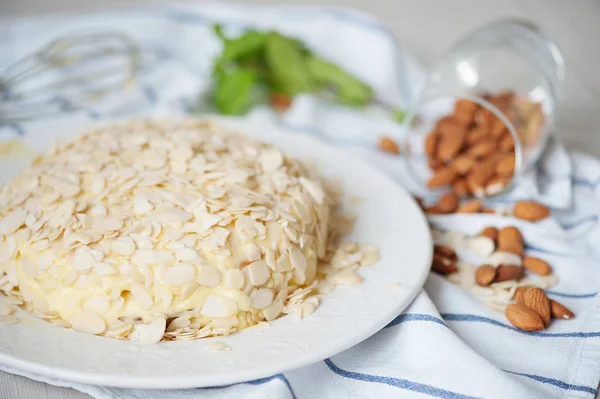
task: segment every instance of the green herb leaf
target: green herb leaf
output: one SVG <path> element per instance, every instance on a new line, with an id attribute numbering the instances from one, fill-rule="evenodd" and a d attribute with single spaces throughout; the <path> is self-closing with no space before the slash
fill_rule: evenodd
<path id="1" fill-rule="evenodd" d="M 219 112 L 228 115 L 239 115 L 247 111 L 251 104 L 253 99 L 253 91 L 257 80 L 255 72 L 253 70 L 236 67 L 225 70 L 218 73 L 217 79 L 214 91 L 214 100 Z"/>
<path id="2" fill-rule="evenodd" d="M 345 104 L 359 106 L 368 104 L 372 98 L 372 89 L 367 85 L 343 70 L 334 64 L 321 58 L 314 56 L 310 56 L 307 60 L 307 64 L 313 77 L 317 81 L 320 86 L 331 86 L 336 92 L 339 101 Z"/>
<path id="3" fill-rule="evenodd" d="M 300 46 L 298 41 L 284 37 L 272 31 L 267 37 L 265 44 L 265 57 L 266 63 L 271 73 L 271 90 L 278 91 L 292 96 L 299 93 L 310 92 L 314 91 L 315 87 L 315 83 L 306 63 L 305 50 Z"/>
<path id="4" fill-rule="evenodd" d="M 253 30 L 248 30 L 240 37 L 233 39 L 229 39 L 225 37 L 219 24 L 214 26 L 216 34 L 223 40 L 223 49 L 222 53 L 217 59 L 215 63 L 215 69 L 225 66 L 228 63 L 248 57 L 253 58 L 259 58 L 262 56 L 266 35 L 265 33 Z"/>
<path id="5" fill-rule="evenodd" d="M 406 116 L 406 111 L 402 109 L 396 108 L 398 109 L 392 109 L 392 116 L 394 120 L 400 123 L 402 123 L 404 120 Z"/>

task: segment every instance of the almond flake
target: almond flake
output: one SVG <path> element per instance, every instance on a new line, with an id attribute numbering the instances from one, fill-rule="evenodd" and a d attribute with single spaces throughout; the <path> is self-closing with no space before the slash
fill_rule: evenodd
<path id="1" fill-rule="evenodd" d="M 264 260 L 260 260 L 254 262 L 247 266 L 248 274 L 250 281 L 254 286 L 258 286 L 263 284 L 267 281 L 270 276 L 270 273 L 265 261 Z"/>
<path id="2" fill-rule="evenodd" d="M 5 215 L 5 216 L 0 219 L 0 235 L 7 235 L 15 232 L 25 223 L 25 219 L 27 215 L 26 210 L 22 209 L 17 209 Z"/>
<path id="3" fill-rule="evenodd" d="M 150 309 L 153 305 L 153 298 L 141 285 L 131 284 L 130 291 L 134 300 L 142 309 L 146 310 Z"/>
<path id="4" fill-rule="evenodd" d="M 203 305 L 201 310 L 201 314 L 207 317 L 222 318 L 229 317 L 235 315 L 238 309 L 236 301 L 234 299 L 226 297 L 221 297 L 214 295 L 209 295 L 206 299 Z"/>
<path id="5" fill-rule="evenodd" d="M 263 309 L 271 305 L 273 298 L 273 291 L 269 289 L 264 288 L 260 288 L 253 291 L 250 296 L 252 304 L 252 306 L 258 309 Z"/>
<path id="6" fill-rule="evenodd" d="M 237 269 L 232 269 L 227 271 L 225 278 L 225 282 L 226 286 L 230 289 L 238 290 L 242 288 L 245 282 L 245 278 L 243 273 Z"/>
<path id="7" fill-rule="evenodd" d="M 106 326 L 105 322 L 102 318 L 95 314 L 90 312 L 79 312 L 72 316 L 69 321 L 73 329 L 78 331 L 83 332 L 90 334 L 97 335 L 102 333 L 106 330 Z"/>
<path id="8" fill-rule="evenodd" d="M 193 280 L 196 274 L 196 269 L 193 265 L 186 263 L 179 263 L 166 270 L 164 276 L 164 281 L 168 284 L 177 286 L 186 284 Z"/>

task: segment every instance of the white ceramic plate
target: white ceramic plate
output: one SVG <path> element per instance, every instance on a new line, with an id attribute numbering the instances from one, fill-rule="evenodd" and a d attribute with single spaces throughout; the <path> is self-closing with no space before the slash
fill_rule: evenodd
<path id="1" fill-rule="evenodd" d="M 343 179 L 345 193 L 363 198 L 364 202 L 353 207 L 358 216 L 352 241 L 377 243 L 381 249 L 381 262 L 360 271 L 366 282 L 356 287 L 340 287 L 327 296 L 314 314 L 298 322 L 286 317 L 277 320 L 268 327 L 254 327 L 227 337 L 183 342 L 164 342 L 148 346 L 75 332 L 43 322 L 22 312 L 17 313 L 22 320 L 18 325 L 0 325 L 0 363 L 41 375 L 77 382 L 109 386 L 137 388 L 182 388 L 216 386 L 262 378 L 320 361 L 355 345 L 377 332 L 408 306 L 424 284 L 431 261 L 431 240 L 426 220 L 410 195 L 384 174 L 357 158 L 305 135 L 283 131 L 276 127 L 228 121 L 254 137 L 273 143 L 294 156 L 315 161 L 323 174 Z M 214 352 L 206 349 L 214 341 L 224 342 L 232 349 L 228 352 Z M 25 139 L 38 148 L 50 140 L 47 134 L 34 140 L 28 135 Z M 4 176 L 13 174 L 16 167 L 0 163 Z"/>

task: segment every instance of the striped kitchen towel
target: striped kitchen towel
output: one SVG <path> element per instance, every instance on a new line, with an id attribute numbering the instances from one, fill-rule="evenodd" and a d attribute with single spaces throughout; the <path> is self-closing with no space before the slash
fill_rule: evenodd
<path id="1" fill-rule="evenodd" d="M 513 328 L 503 316 L 488 309 L 480 299 L 436 274 L 430 275 L 423 290 L 410 307 L 380 332 L 353 348 L 311 366 L 258 380 L 222 387 L 168 391 L 121 389 L 78 384 L 44 378 L 0 365 L 0 369 L 56 385 L 72 387 L 99 399 L 204 398 L 367 398 L 422 397 L 461 398 L 594 398 L 600 378 L 600 312 L 598 306 L 598 273 L 600 265 L 600 161 L 584 154 L 566 152 L 557 140 L 552 141 L 537 168 L 531 171 L 510 195 L 485 206 L 508 207 L 517 199 L 531 198 L 552 206 L 552 217 L 536 224 L 497 215 L 448 215 L 429 218 L 437 229 L 475 233 L 487 225 L 517 224 L 526 238 L 526 252 L 550 262 L 560 282 L 547 293 L 574 311 L 575 320 L 553 323 L 546 331 L 524 332 Z M 405 104 L 423 71 L 395 42 L 391 33 L 375 20 L 348 10 L 298 7 L 243 7 L 219 3 L 193 6 L 159 6 L 121 10 L 75 17 L 66 15 L 4 20 L 0 25 L 0 33 L 9 40 L 0 41 L 0 68 L 38 47 L 51 37 L 83 28 L 108 27 L 128 32 L 147 52 L 157 54 L 152 68 L 143 72 L 139 90 L 106 100 L 95 107 L 55 118 L 51 123 L 83 121 L 149 112 L 184 112 L 194 106 L 198 87 L 207 87 L 211 58 L 219 49 L 211 33 L 210 22 L 219 20 L 231 33 L 251 27 L 272 28 L 303 38 L 309 46 L 367 81 L 385 102 Z M 248 118 L 279 123 L 301 134 L 312 134 L 369 160 L 411 189 L 403 160 L 376 151 L 378 137 L 383 133 L 401 138 L 402 128 L 374 110 L 355 111 L 329 104 L 308 96 L 301 96 L 281 120 L 266 108 L 255 109 Z M 37 123 L 0 127 L 0 140 L 26 135 Z"/>

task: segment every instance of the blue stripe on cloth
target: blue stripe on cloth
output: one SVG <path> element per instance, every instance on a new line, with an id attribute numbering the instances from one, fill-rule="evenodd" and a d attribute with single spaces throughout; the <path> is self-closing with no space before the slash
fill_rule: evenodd
<path id="1" fill-rule="evenodd" d="M 443 319 L 449 321 L 472 322 L 476 322 L 485 323 L 501 327 L 526 335 L 541 337 L 566 337 L 589 338 L 593 338 L 600 337 L 600 332 L 581 332 L 559 333 L 550 333 L 535 331 L 529 332 L 521 330 L 493 319 L 481 316 L 469 314 L 442 313 L 441 315 Z"/>
<path id="2" fill-rule="evenodd" d="M 445 327 L 448 327 L 446 323 L 442 320 L 433 316 L 427 314 L 415 313 L 410 313 L 406 314 L 402 314 L 398 316 L 387 325 L 383 328 L 391 327 L 404 322 L 411 321 L 422 321 L 433 322 L 441 325 Z"/>
<path id="3" fill-rule="evenodd" d="M 584 218 L 580 220 L 574 222 L 562 223 L 561 224 L 563 228 L 569 230 L 579 226 L 585 223 L 592 222 L 597 222 L 600 216 L 596 215 L 592 215 Z"/>
<path id="4" fill-rule="evenodd" d="M 595 297 L 598 293 L 597 292 L 582 294 L 571 294 L 558 292 L 551 290 L 545 290 L 546 294 L 563 297 L 570 298 L 578 299 L 585 298 L 591 298 Z"/>
<path id="5" fill-rule="evenodd" d="M 568 390 L 586 392 L 595 395 L 597 390 L 598 389 L 586 386 L 576 385 L 570 384 L 556 379 L 530 374 L 515 372 L 507 370 L 502 370 L 510 374 L 516 375 L 532 379 L 539 382 L 549 384 L 555 386 L 564 390 Z"/>
<path id="6" fill-rule="evenodd" d="M 11 124 L 6 126 L 13 130 L 16 134 L 21 136 L 25 134 L 24 130 L 22 126 L 18 124 Z"/>
<path id="7" fill-rule="evenodd" d="M 265 383 L 269 382 L 275 379 L 282 381 L 288 389 L 292 399 L 297 399 L 297 398 L 294 392 L 288 379 L 282 374 L 278 374 L 273 376 L 259 379 L 245 382 L 220 386 L 196 388 L 197 389 L 225 389 L 234 386 L 242 384 L 257 385 L 261 385 Z"/>
<path id="8" fill-rule="evenodd" d="M 600 185 L 600 179 L 593 181 L 586 180 L 582 178 L 573 178 L 573 184 L 577 186 L 584 186 L 588 187 L 593 190 L 594 189 L 599 185 Z"/>
<path id="9" fill-rule="evenodd" d="M 329 359 L 325 359 L 324 361 L 331 371 L 343 377 L 356 380 L 358 381 L 378 383 L 425 394 L 436 397 L 452 399 L 469 399 L 474 397 L 461 394 L 446 390 L 433 386 L 404 379 L 386 376 L 381 376 L 356 372 L 349 371 L 342 369 L 336 365 Z"/>

